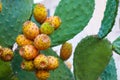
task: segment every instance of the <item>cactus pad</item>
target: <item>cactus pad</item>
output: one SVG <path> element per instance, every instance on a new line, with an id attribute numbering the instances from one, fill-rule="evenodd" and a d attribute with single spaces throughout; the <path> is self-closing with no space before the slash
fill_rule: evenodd
<path id="1" fill-rule="evenodd" d="M 54 33 L 50 35 L 52 42 L 52 46 L 55 46 L 65 42 L 70 39 L 74 37 L 77 34 L 84 29 L 84 28 L 88 23 L 92 16 L 94 9 L 94 4 L 95 6 L 94 2 L 96 1 L 92 0 L 61 0 L 57 8 L 56 9 L 55 14 L 53 15 L 58 16 L 61 18 L 62 23 L 60 27 L 54 32 L 52 32 Z"/>
<path id="2" fill-rule="evenodd" d="M 100 31 L 99 29 L 98 37 L 100 38 L 104 38 L 111 30 L 114 25 L 114 24 L 116 17 L 118 9 L 118 6 L 119 0 L 107 0 L 107 2 L 106 9 L 104 13 L 104 17 L 102 21 Z"/>
<path id="3" fill-rule="evenodd" d="M 8 47 L 12 46 L 15 41 L 15 39 L 19 32 L 20 34 L 22 27 L 22 25 L 23 23 L 30 18 L 32 10 L 32 8 L 33 0 L 19 0 L 21 1 L 15 0 L 2 0 L 2 11 L 0 13 L 0 45 L 5 46 L 3 47 Z"/>
<path id="4" fill-rule="evenodd" d="M 104 40 L 99 39 L 95 36 L 87 36 L 86 38 L 82 39 L 78 45 L 77 46 L 75 50 L 74 56 L 74 60 L 73 62 L 74 66 L 74 70 L 75 78 L 77 80 L 97 80 L 99 76 L 104 70 L 105 68 L 108 64 L 112 55 L 112 48 L 111 43 L 106 39 L 102 39 Z"/>

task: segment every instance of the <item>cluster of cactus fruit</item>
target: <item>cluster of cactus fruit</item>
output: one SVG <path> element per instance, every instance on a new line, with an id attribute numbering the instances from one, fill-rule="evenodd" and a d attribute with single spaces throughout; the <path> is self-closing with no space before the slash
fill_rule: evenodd
<path id="1" fill-rule="evenodd" d="M 115 41 L 111 43 L 108 39 L 105 38 L 111 30 L 114 24 L 118 9 L 118 5 L 119 1 L 117 0 L 107 0 L 106 8 L 104 14 L 103 21 L 102 19 L 101 27 L 97 35 L 91 35 L 84 38 L 79 42 L 74 52 L 72 50 L 72 44 L 67 41 L 71 39 L 83 30 L 88 23 L 92 16 L 94 10 L 95 4 L 95 0 L 61 0 L 56 9 L 55 12 L 54 16 L 47 17 L 48 13 L 46 7 L 42 4 L 41 3 L 37 4 L 33 4 L 33 0 L 0 0 L 0 80 L 28 80 L 26 79 L 33 80 L 98 80 L 96 79 L 105 80 L 117 80 L 116 68 L 115 65 L 114 60 L 112 57 L 112 51 L 113 49 L 116 53 L 120 54 L 120 46 L 119 48 L 120 37 L 118 37 Z M 73 60 L 74 72 L 73 70 L 74 75 L 74 77 L 69 68 L 71 68 L 71 64 L 68 62 L 64 62 L 69 59 L 72 54 L 72 51 L 74 54 Z M 59 57 L 55 51 L 53 51 L 52 47 L 56 46 L 62 44 L 60 51 L 60 55 Z M 15 42 L 19 45 L 18 46 L 16 50 L 12 49 L 11 48 Z"/>

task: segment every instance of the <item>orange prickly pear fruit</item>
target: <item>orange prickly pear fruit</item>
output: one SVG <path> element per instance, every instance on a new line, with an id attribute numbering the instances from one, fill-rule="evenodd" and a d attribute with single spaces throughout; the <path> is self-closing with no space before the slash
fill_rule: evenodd
<path id="1" fill-rule="evenodd" d="M 23 34 L 19 34 L 21 35 L 18 35 L 16 39 L 16 44 L 17 42 L 18 46 L 22 46 L 30 44 L 34 43 L 33 42 L 25 37 Z"/>
<path id="2" fill-rule="evenodd" d="M 36 4 L 36 6 L 35 6 L 33 11 L 34 17 L 35 18 L 37 22 L 42 23 L 44 22 L 47 17 L 47 10 L 45 6 L 43 4 L 39 3 L 40 4 Z"/>
<path id="3" fill-rule="evenodd" d="M 39 54 L 34 60 L 34 65 L 36 69 L 46 69 L 48 65 L 48 58 L 43 54 Z"/>
<path id="4" fill-rule="evenodd" d="M 47 69 L 49 70 L 53 70 L 57 68 L 58 68 L 59 64 L 58 58 L 57 58 L 53 56 L 48 56 L 48 65 Z"/>
<path id="5" fill-rule="evenodd" d="M 19 51 L 19 54 L 26 60 L 33 60 L 38 54 L 38 50 L 32 45 L 26 45 L 22 47 L 21 47 Z"/>
<path id="6" fill-rule="evenodd" d="M 21 64 L 21 68 L 24 70 L 29 71 L 33 71 L 35 69 L 34 66 L 32 59 L 31 61 L 28 61 L 24 60 Z"/>
<path id="7" fill-rule="evenodd" d="M 65 42 L 62 46 L 60 50 L 60 58 L 64 60 L 66 60 L 71 56 L 72 52 L 72 44 L 67 42 Z"/>
<path id="8" fill-rule="evenodd" d="M 54 28 L 50 23 L 46 22 L 42 24 L 40 28 L 40 33 L 50 35 L 53 31 L 54 33 Z"/>
<path id="9" fill-rule="evenodd" d="M 48 35 L 44 34 L 41 34 L 37 36 L 34 40 L 34 45 L 37 49 L 42 50 L 44 50 L 50 47 L 51 43 L 51 41 Z"/>
<path id="10" fill-rule="evenodd" d="M 14 55 L 13 51 L 9 48 L 1 48 L 0 51 L 0 58 L 4 61 L 11 61 L 13 59 Z"/>
<path id="11" fill-rule="evenodd" d="M 2 3 L 0 1 L 0 13 L 2 10 Z"/>
<path id="12" fill-rule="evenodd" d="M 39 80 L 47 80 L 50 76 L 50 72 L 46 70 L 38 70 L 38 72 L 37 70 L 35 74 L 36 76 Z"/>
<path id="13" fill-rule="evenodd" d="M 61 24 L 61 20 L 59 16 L 53 16 L 49 17 L 44 21 L 47 22 L 51 23 L 54 28 L 55 29 L 59 28 L 59 27 Z"/>
<path id="14" fill-rule="evenodd" d="M 29 39 L 33 40 L 39 33 L 39 29 L 37 25 L 31 21 L 27 21 L 23 24 L 23 28 L 22 31 L 23 29 L 23 34 Z"/>

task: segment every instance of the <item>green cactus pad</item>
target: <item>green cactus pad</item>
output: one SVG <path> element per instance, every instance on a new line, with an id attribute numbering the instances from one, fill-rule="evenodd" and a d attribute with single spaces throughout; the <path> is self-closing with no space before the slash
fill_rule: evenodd
<path id="1" fill-rule="evenodd" d="M 68 68 L 64 63 L 58 56 L 56 52 L 55 52 L 51 49 L 47 49 L 47 50 L 40 52 L 43 53 L 46 55 L 49 55 L 54 56 L 59 58 L 59 67 L 53 71 L 50 71 L 50 78 L 47 79 L 49 80 L 74 80 L 73 74 L 71 72 L 69 68 L 68 70 Z"/>
<path id="2" fill-rule="evenodd" d="M 15 41 L 16 36 L 21 32 L 22 26 L 23 23 L 30 18 L 32 10 L 33 0 L 18 0 L 20 1 L 16 0 L 2 0 L 2 7 L 3 5 L 2 12 L 0 14 L 0 45 L 5 46 L 3 47 L 8 47 L 12 46 Z"/>
<path id="3" fill-rule="evenodd" d="M 117 73 L 115 63 L 113 58 L 112 57 L 108 65 L 105 70 L 100 77 L 101 79 L 102 80 L 117 80 Z"/>
<path id="4" fill-rule="evenodd" d="M 23 59 L 24 58 L 20 57 L 19 53 L 18 52 L 17 50 L 15 53 L 14 59 L 12 61 L 12 68 L 15 76 L 20 80 L 37 80 L 37 79 L 34 72 L 33 72 L 22 70 L 20 66 Z"/>
<path id="5" fill-rule="evenodd" d="M 8 80 L 12 75 L 12 70 L 11 66 L 9 62 L 5 62 L 0 60 L 0 80 Z"/>
<path id="6" fill-rule="evenodd" d="M 98 33 L 98 37 L 100 38 L 104 38 L 111 30 L 114 25 L 115 19 L 117 15 L 118 7 L 119 0 L 107 0 L 107 2 L 106 9 L 104 13 L 104 17 L 101 24 L 101 27 Z"/>
<path id="7" fill-rule="evenodd" d="M 96 36 L 87 36 L 86 38 L 82 39 L 78 45 L 77 46 L 74 53 L 74 62 L 73 60 L 74 67 L 74 71 L 75 79 L 78 80 L 97 80 L 100 75 L 104 70 L 108 64 L 112 55 L 112 46 L 110 42 L 106 39 L 100 40 L 102 39 L 100 39 Z"/>
<path id="8" fill-rule="evenodd" d="M 113 49 L 116 53 L 120 55 L 120 37 L 119 37 L 111 44 L 113 45 Z"/>
<path id="9" fill-rule="evenodd" d="M 94 4 L 95 0 L 61 0 L 58 6 L 57 7 L 54 15 L 59 16 L 61 19 L 62 23 L 60 27 L 52 34 L 50 35 L 52 42 L 52 46 L 55 46 L 65 42 L 70 39 L 71 39 L 77 34 L 83 30 L 84 28 L 88 23 L 92 16 L 94 10 L 95 2 Z"/>

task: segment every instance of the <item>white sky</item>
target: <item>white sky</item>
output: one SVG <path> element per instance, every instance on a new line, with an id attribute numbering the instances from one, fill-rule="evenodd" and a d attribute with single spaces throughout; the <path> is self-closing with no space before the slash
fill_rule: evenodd
<path id="1" fill-rule="evenodd" d="M 43 0 L 34 0 L 34 3 L 41 2 Z"/>

